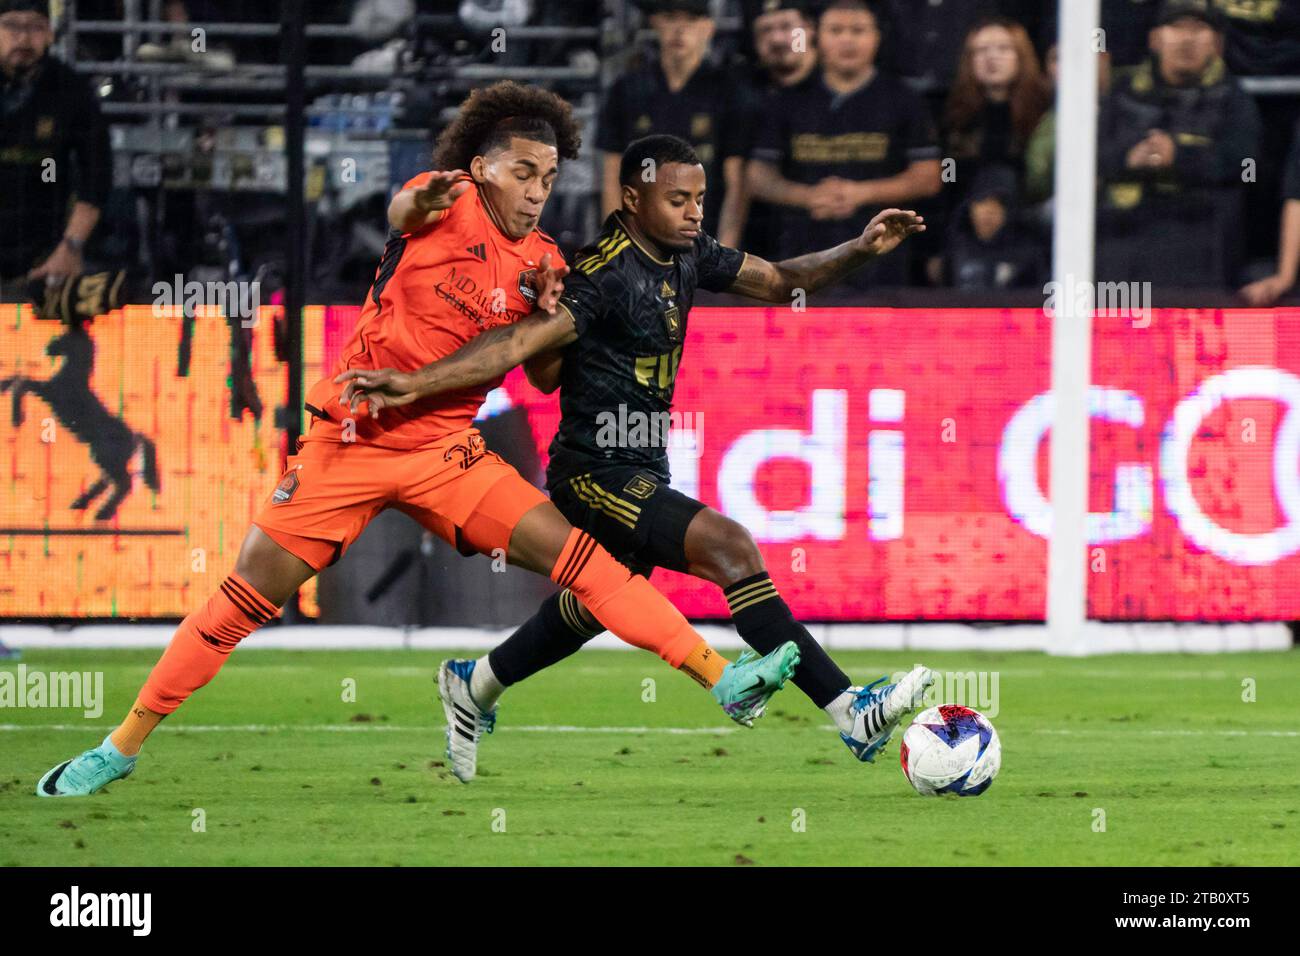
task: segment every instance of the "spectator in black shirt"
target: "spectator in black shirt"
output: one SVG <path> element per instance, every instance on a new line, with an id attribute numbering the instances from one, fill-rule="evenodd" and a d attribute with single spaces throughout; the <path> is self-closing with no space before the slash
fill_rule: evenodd
<path id="1" fill-rule="evenodd" d="M 776 95 L 783 90 L 793 88 L 808 79 L 817 66 L 815 31 L 816 23 L 806 0 L 755 0 L 746 7 L 746 19 L 750 26 L 756 66 L 746 90 L 746 117 L 741 127 L 742 154 L 748 157 L 756 144 L 756 137 L 766 118 L 776 106 Z M 766 258 L 775 258 L 778 223 L 776 206 L 763 201 L 752 201 L 747 189 L 742 189 L 743 248 Z"/>
<path id="2" fill-rule="evenodd" d="M 604 97 L 595 143 L 603 155 L 602 204 L 605 216 L 620 205 L 619 165 L 623 150 L 633 141 L 651 133 L 675 135 L 691 143 L 703 163 L 710 188 L 705 207 L 705 229 L 725 244 L 739 245 L 744 161 L 739 128 L 744 118 L 740 85 L 728 72 L 708 62 L 710 44 L 716 28 L 706 0 L 655 0 L 649 22 L 658 36 L 658 60 L 619 77 Z"/>
<path id="3" fill-rule="evenodd" d="M 0 276 L 6 299 L 24 299 L 27 279 L 56 280 L 83 272 L 83 247 L 97 224 L 111 186 L 111 158 L 107 131 L 91 84 L 47 52 L 54 39 L 46 3 L 37 0 L 0 0 L 0 181 L 5 195 L 0 207 Z"/>
<path id="4" fill-rule="evenodd" d="M 1253 307 L 1270 307 L 1295 286 L 1300 268 L 1300 123 L 1294 129 L 1283 179 L 1283 206 L 1276 273 L 1243 287 L 1239 294 Z"/>
<path id="5" fill-rule="evenodd" d="M 748 184 L 754 197 L 782 207 L 779 254 L 789 258 L 860 234 L 861 222 L 888 206 L 904 207 L 919 199 L 937 194 L 940 188 L 940 152 L 931 120 L 921 100 L 896 78 L 875 69 L 880 40 L 879 23 L 871 6 L 862 0 L 833 0 L 819 17 L 817 35 L 821 70 L 797 87 L 779 93 L 760 134 L 748 170 Z M 910 267 L 907 255 L 901 254 L 874 262 L 847 281 L 857 287 L 905 284 Z"/>
<path id="6" fill-rule="evenodd" d="M 1214 0 L 1224 18 L 1226 39 L 1225 58 L 1231 72 L 1243 76 L 1300 76 L 1300 0 Z"/>
<path id="7" fill-rule="evenodd" d="M 1225 44 L 1224 57 L 1230 71 L 1239 76 L 1295 78 L 1300 75 L 1300 0 L 1215 0 L 1225 24 Z M 1289 137 L 1300 116 L 1300 96 L 1256 96 L 1261 119 L 1260 165 L 1258 179 L 1247 192 L 1245 218 L 1248 223 L 1272 218 L 1276 213 L 1276 201 L 1282 187 L 1276 164 L 1267 162 L 1266 158 L 1281 158 L 1287 155 L 1290 145 Z M 1249 230 L 1246 235 L 1246 258 L 1255 259 L 1274 254 L 1272 230 Z"/>
<path id="8" fill-rule="evenodd" d="M 1120 72 L 1102 105 L 1098 139 L 1099 169 L 1103 194 L 1099 214 L 1098 273 L 1102 278 L 1188 286 L 1222 285 L 1230 281 L 1240 244 L 1240 204 L 1244 161 L 1258 156 L 1259 118 L 1255 105 L 1223 63 L 1220 17 L 1207 0 L 1165 0 L 1151 35 L 1152 58 L 1139 67 Z"/>

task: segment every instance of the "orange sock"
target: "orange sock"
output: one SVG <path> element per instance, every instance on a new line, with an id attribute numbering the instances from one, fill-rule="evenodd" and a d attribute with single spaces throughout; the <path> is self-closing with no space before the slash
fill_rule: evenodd
<path id="1" fill-rule="evenodd" d="M 573 529 L 551 574 L 552 580 L 573 592 L 600 623 L 629 644 L 653 651 L 675 668 L 680 668 L 701 644 L 707 645 L 676 608 L 649 584 L 646 578 L 633 574 L 610 555 L 592 537 L 577 529 Z"/>
<path id="2" fill-rule="evenodd" d="M 138 697 L 131 709 L 123 720 L 121 724 L 110 736 L 111 742 L 124 756 L 133 756 L 137 754 L 145 740 L 165 715 L 148 710 Z"/>
<path id="3" fill-rule="evenodd" d="M 238 642 L 277 615 L 276 607 L 233 571 L 202 608 L 190 614 L 181 624 L 163 655 L 153 669 L 139 695 L 138 705 L 155 714 L 164 716 L 173 712 L 195 691 L 213 678 Z M 123 724 L 124 737 L 131 734 Z"/>
<path id="4" fill-rule="evenodd" d="M 709 690 L 721 680 L 723 672 L 729 661 L 715 650 L 705 641 L 701 639 L 678 668 Z"/>

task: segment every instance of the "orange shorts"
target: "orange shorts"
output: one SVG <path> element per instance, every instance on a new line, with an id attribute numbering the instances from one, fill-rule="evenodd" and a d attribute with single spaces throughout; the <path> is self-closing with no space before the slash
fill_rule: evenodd
<path id="1" fill-rule="evenodd" d="M 253 522 L 286 549 L 319 571 L 339 558 L 379 512 L 388 507 L 399 509 L 464 553 L 508 551 L 511 533 L 524 514 L 548 498 L 501 458 L 487 449 L 478 430 L 469 428 L 417 449 L 402 450 L 308 436 L 287 463 L 285 474 Z M 469 536 L 463 531 L 473 517 L 473 528 Z"/>

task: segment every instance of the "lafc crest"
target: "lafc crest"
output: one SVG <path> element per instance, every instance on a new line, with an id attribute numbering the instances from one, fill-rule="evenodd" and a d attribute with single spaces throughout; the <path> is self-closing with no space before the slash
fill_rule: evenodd
<path id="1" fill-rule="evenodd" d="M 680 311 L 673 298 L 676 294 L 667 281 L 663 279 L 659 293 L 660 297 L 667 301 L 668 307 L 663 314 L 664 319 L 668 334 L 674 339 L 680 338 L 681 328 L 681 320 Z"/>

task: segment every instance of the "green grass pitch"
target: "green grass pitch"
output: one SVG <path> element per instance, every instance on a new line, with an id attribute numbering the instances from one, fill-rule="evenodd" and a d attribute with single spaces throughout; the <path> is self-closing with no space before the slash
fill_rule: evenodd
<path id="1" fill-rule="evenodd" d="M 496 734 L 483 739 L 478 780 L 463 786 L 443 766 L 442 718 L 432 674 L 442 653 L 239 650 L 217 679 L 162 725 L 146 747 L 133 776 L 88 799 L 37 799 L 33 784 L 47 768 L 97 742 L 131 702 L 157 651 L 30 651 L 27 669 L 103 671 L 105 711 L 96 721 L 72 710 L 0 708 L 0 865 L 377 865 L 644 864 L 749 865 L 1294 865 L 1300 861 L 1300 735 L 1296 723 L 1300 652 L 1217 655 L 1143 655 L 1064 659 L 1030 653 L 853 652 L 836 655 L 856 681 L 901 670 L 920 660 L 944 672 L 996 671 L 1003 767 L 992 787 L 979 798 L 920 798 L 898 768 L 898 734 L 874 766 L 854 762 L 820 711 L 790 685 L 752 732 L 729 724 L 702 689 L 646 653 L 586 650 L 506 693 Z M 355 680 L 356 702 L 343 701 L 346 679 Z M 1253 681 L 1255 702 L 1242 700 Z"/>

